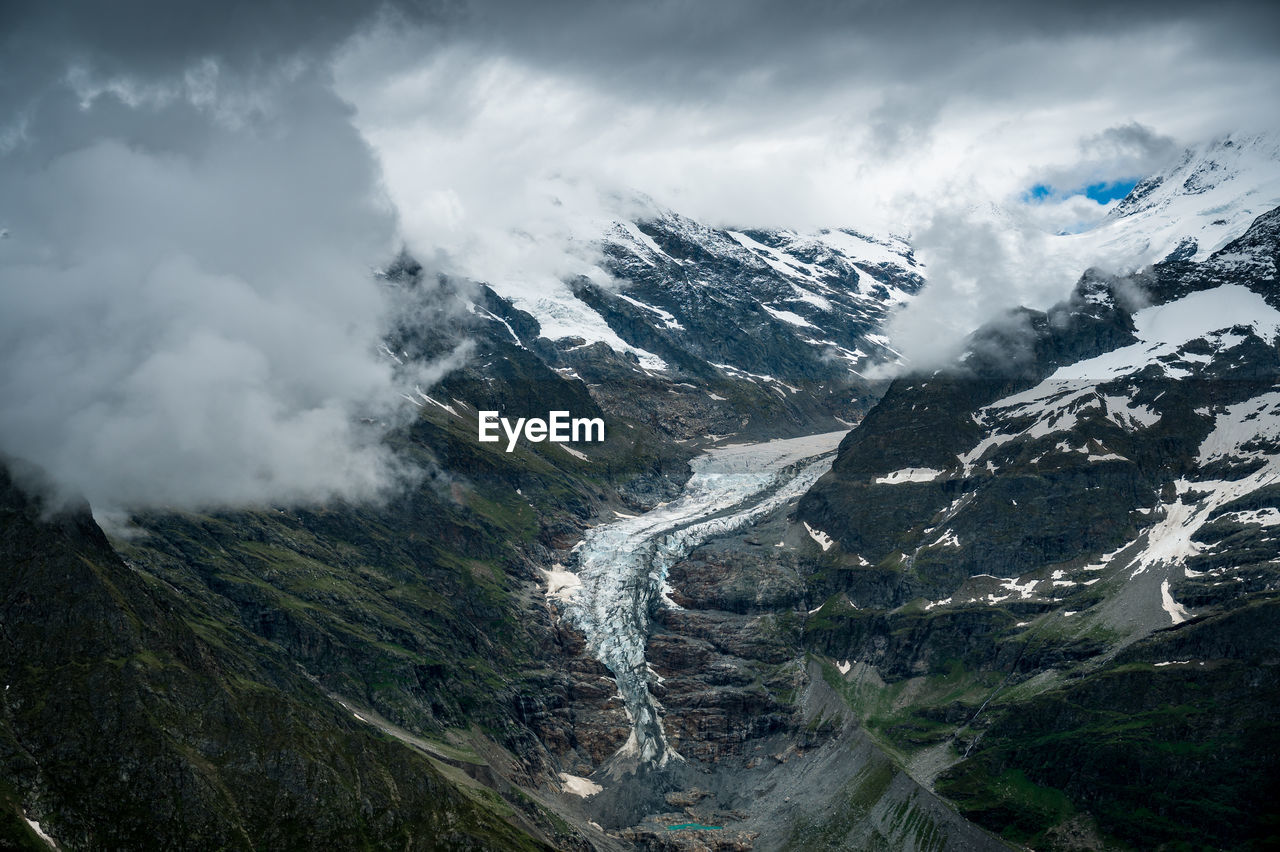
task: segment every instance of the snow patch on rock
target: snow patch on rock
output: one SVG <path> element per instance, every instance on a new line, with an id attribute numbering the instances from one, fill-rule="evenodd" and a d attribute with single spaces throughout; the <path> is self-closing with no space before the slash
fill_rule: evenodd
<path id="1" fill-rule="evenodd" d="M 832 538 L 825 532 L 814 528 L 806 522 L 802 522 L 809 535 L 822 549 L 824 553 L 833 546 L 834 542 Z"/>
<path id="2" fill-rule="evenodd" d="M 929 482 L 935 480 L 943 475 L 943 471 L 930 468 L 905 468 L 888 473 L 875 479 L 875 484 L 881 484 L 894 485 L 911 482 Z"/>
<path id="3" fill-rule="evenodd" d="M 601 792 L 604 788 L 599 784 L 588 779 L 570 774 L 562 771 L 559 775 L 564 792 L 584 798 L 588 798 Z"/>

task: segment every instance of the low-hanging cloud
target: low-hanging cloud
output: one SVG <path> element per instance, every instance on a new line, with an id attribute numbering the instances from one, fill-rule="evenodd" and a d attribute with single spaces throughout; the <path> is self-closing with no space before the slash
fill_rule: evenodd
<path id="1" fill-rule="evenodd" d="M 901 369 L 932 369 L 953 363 L 970 331 L 1020 305 L 1042 310 L 1066 297 L 1080 272 L 1071 255 L 1063 254 L 1046 232 L 1017 220 L 1006 211 L 990 206 L 957 205 L 937 209 L 913 238 L 913 245 L 928 270 L 928 286 L 890 321 L 887 334 L 904 357 L 905 364 L 881 367 L 879 374 L 889 376 Z"/>
<path id="2" fill-rule="evenodd" d="M 448 271 L 491 281 L 511 275 L 538 287 L 599 269 L 592 239 L 603 222 L 649 209 L 637 191 L 711 224 L 911 231 L 930 266 L 930 289 L 894 322 L 900 345 L 916 359 L 938 358 L 939 325 L 975 324 L 988 312 L 1070 286 L 1045 272 L 1040 243 L 969 213 L 987 199 L 1009 200 L 1046 176 L 1071 181 L 1155 162 L 1171 137 L 1180 145 L 1275 113 L 1280 90 L 1274 4 L 1232 0 L 1210 7 L 1188 2 L 1040 6 L 999 0 L 978 5 L 674 0 L 634 3 L 398 0 L 373 6 L 330 0 L 200 4 L 134 0 L 119 4 L 17 2 L 0 10 L 0 228 L 10 232 L 0 245 L 0 451 L 29 457 L 99 504 L 196 506 L 375 495 L 400 473 L 379 440 L 402 386 L 393 361 L 377 352 L 390 304 L 369 272 L 404 240 Z M 1059 209 L 1040 208 L 1039 228 L 1098 215 L 1077 200 Z"/>
<path id="3" fill-rule="evenodd" d="M 1077 201 L 1087 186 L 1127 178 L 1140 178 L 1160 171 L 1170 165 L 1182 149 L 1171 136 L 1158 133 L 1152 128 L 1137 122 L 1125 122 L 1079 139 L 1077 151 L 1070 162 L 1047 167 L 1038 172 L 1036 177 L 1039 184 L 1053 188 L 1060 195 L 1074 194 Z M 1073 198 L 1064 198 L 1069 203 Z"/>
<path id="4" fill-rule="evenodd" d="M 39 4 L 18 12 L 3 45 L 13 72 L 0 93 L 18 118 L 6 128 L 0 161 L 0 330 L 0 452 L 43 466 L 62 499 L 84 494 L 99 513 L 156 506 L 190 508 L 374 498 L 414 475 L 386 447 L 382 436 L 409 408 L 399 392 L 435 378 L 467 353 L 460 347 L 439 363 L 408 369 L 378 350 L 396 305 L 373 271 L 399 247 L 395 211 L 384 193 L 378 164 L 331 85 L 327 56 L 369 16 L 341 6 L 322 16 L 306 4 L 257 6 L 187 17 L 168 5 L 139 2 L 131 10 L 156 25 L 139 41 L 137 18 L 120 27 L 121 8 L 103 20 L 95 4 L 56 13 Z M 37 36 L 48 50 L 39 57 L 25 47 Z"/>

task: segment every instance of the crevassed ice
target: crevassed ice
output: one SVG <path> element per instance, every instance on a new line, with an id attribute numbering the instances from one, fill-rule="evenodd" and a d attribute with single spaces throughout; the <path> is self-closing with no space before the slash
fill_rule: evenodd
<path id="1" fill-rule="evenodd" d="M 638 768 L 661 766 L 679 756 L 668 744 L 660 721 L 659 706 L 648 690 L 650 672 L 644 655 L 652 608 L 665 598 L 664 586 L 669 567 L 706 539 L 741 528 L 804 493 L 830 466 L 831 455 L 845 433 L 841 431 L 799 438 L 718 448 L 692 461 L 693 474 L 680 497 L 638 517 L 622 519 L 590 530 L 578 551 L 577 576 L 581 583 L 570 595 L 556 598 L 571 623 L 584 633 L 591 653 L 613 672 L 632 724 L 631 736 L 614 758 L 611 770 L 615 775 Z"/>

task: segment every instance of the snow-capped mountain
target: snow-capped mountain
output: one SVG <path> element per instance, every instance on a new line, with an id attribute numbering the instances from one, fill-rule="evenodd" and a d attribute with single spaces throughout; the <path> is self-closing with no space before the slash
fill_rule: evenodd
<path id="1" fill-rule="evenodd" d="M 610 282 L 577 279 L 558 288 L 530 288 L 518 281 L 494 282 L 494 291 L 538 321 L 541 335 L 549 340 L 579 338 L 582 344 L 602 342 L 616 351 L 635 353 L 640 366 L 653 372 L 671 369 L 692 356 L 733 375 L 763 374 L 789 380 L 847 373 L 872 362 L 895 358 L 879 329 L 891 309 L 909 300 L 923 283 L 922 270 L 902 237 L 872 238 L 850 230 L 827 230 L 812 234 L 770 230 L 712 228 L 670 211 L 658 211 L 650 218 L 609 223 L 597 244 Z M 744 341 L 748 337 L 787 349 L 780 359 Z"/>
<path id="2" fill-rule="evenodd" d="M 996 829 L 1027 803 L 990 786 L 990 779 L 1014 771 L 1067 795 L 1106 835 L 1148 847 L 1178 836 L 1179 824 L 1228 847 L 1257 830 L 1255 817 L 1231 819 L 1208 802 L 1145 814 L 1127 786 L 1134 766 L 1159 766 L 1172 787 L 1236 790 L 1237 770 L 1208 768 L 1159 751 L 1167 741 L 1217 751 L 1220 768 L 1254 760 L 1246 744 L 1275 688 L 1269 641 L 1241 637 L 1274 630 L 1280 613 L 1280 404 L 1280 211 L 1279 207 L 1258 216 L 1247 232 L 1197 263 L 1179 255 L 1131 278 L 1086 274 L 1070 299 L 1045 312 L 1019 310 L 973 334 L 966 358 L 952 370 L 902 377 L 843 443 L 832 469 L 800 502 L 799 521 L 836 543 L 820 555 L 828 601 L 815 612 L 822 645 L 831 657 L 866 664 L 888 684 L 953 665 L 1001 679 L 995 693 L 952 738 L 938 786 L 971 817 Z M 1193 681 L 1239 702 L 1224 721 L 1213 703 L 1186 696 Z M 1127 739 L 1111 740 L 1103 717 L 1126 720 Z M 1138 217 L 1151 195 L 1150 187 L 1125 206 Z M 1058 817 L 1041 814 L 1027 822 L 1046 832 Z M 1165 716 L 1180 693 L 1184 717 Z M 1249 785 L 1230 795 L 1254 799 Z"/>
<path id="3" fill-rule="evenodd" d="M 839 429 L 857 421 L 874 399 L 876 384 L 862 375 L 864 366 L 898 359 L 882 329 L 894 309 L 910 300 L 924 283 L 923 272 L 905 239 L 869 237 L 848 229 L 803 235 L 792 231 L 715 229 L 667 210 L 645 219 L 609 223 L 596 246 L 605 274 L 537 284 L 508 280 L 475 286 L 465 296 L 465 334 L 480 344 L 471 365 L 445 380 L 441 395 L 474 408 L 484 397 L 484 369 L 498 363 L 529 362 L 529 370 L 554 372 L 558 379 L 579 383 L 606 411 L 647 422 L 675 439 L 773 437 Z M 437 342 L 416 348 L 398 337 L 388 348 L 411 360 L 448 351 Z M 386 275 L 408 280 L 421 269 L 406 257 Z M 408 335 L 423 338 L 422 328 Z"/>
<path id="4" fill-rule="evenodd" d="M 977 333 L 959 370 L 901 379 L 845 443 L 833 476 L 811 494 L 805 517 L 868 562 L 901 564 L 916 589 L 943 592 L 935 606 L 1034 600 L 1071 607 L 1068 597 L 1126 568 L 1162 564 L 1174 585 L 1192 576 L 1182 568 L 1211 548 L 1195 542 L 1203 526 L 1224 515 L 1258 526 L 1225 508 L 1277 480 L 1280 470 L 1272 471 L 1280 427 L 1273 410 L 1280 379 L 1280 292 L 1275 285 L 1280 212 L 1260 216 L 1248 233 L 1199 264 L 1164 263 L 1139 278 L 1084 277 L 1071 299 L 1045 314 L 1023 310 Z M 896 530 L 887 533 L 852 505 L 897 506 L 896 490 L 913 497 Z M 1182 620 L 1186 612 L 1171 610 L 1166 590 L 1149 596 L 1150 626 Z M 1096 486 L 1106 494 L 1079 503 L 1072 491 Z M 1087 552 L 1089 542 L 1107 545 L 1107 554 Z M 990 535 L 994 525 L 1010 534 L 1006 541 Z M 830 498 L 854 512 L 837 511 Z M 1009 567 L 1030 569 L 1009 577 Z"/>
<path id="5" fill-rule="evenodd" d="M 805 382 L 858 383 L 869 365 L 901 360 L 883 331 L 888 317 L 924 287 L 926 271 L 905 236 L 868 236 L 850 229 L 801 233 L 786 230 L 714 228 L 648 202 L 645 216 L 602 224 L 592 252 L 600 264 L 595 275 L 535 286 L 517 279 L 487 282 L 506 303 L 535 321 L 533 337 L 556 342 L 572 368 L 573 352 L 600 343 L 631 361 L 637 374 L 672 382 L 702 384 L 707 375 L 757 384 L 783 396 Z M 1091 267 L 1127 272 L 1164 259 L 1203 260 L 1244 231 L 1255 217 L 1280 203 L 1280 137 L 1231 136 L 1187 150 L 1174 168 L 1143 180 L 1099 225 L 1083 233 L 1057 236 L 1045 247 L 1072 277 Z M 982 213 L 1002 228 L 1017 227 L 1010 215 L 993 208 Z M 491 306 L 478 310 L 478 316 L 500 320 Z M 527 346 L 533 341 L 507 329 L 514 342 Z"/>
<path id="6" fill-rule="evenodd" d="M 1059 238 L 1065 250 L 1085 265 L 1100 265 L 1112 269 L 1133 269 L 1165 259 L 1204 260 L 1247 229 L 1254 219 L 1280 204 L 1280 136 L 1235 134 L 1190 148 L 1172 168 L 1143 180 L 1093 229 Z"/>

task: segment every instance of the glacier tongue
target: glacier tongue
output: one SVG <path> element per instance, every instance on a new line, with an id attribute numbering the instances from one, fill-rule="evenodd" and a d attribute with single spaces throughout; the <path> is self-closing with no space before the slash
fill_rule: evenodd
<path id="1" fill-rule="evenodd" d="M 644 767 L 659 767 L 680 756 L 667 743 L 657 704 L 648 687 L 650 672 L 644 655 L 652 607 L 665 598 L 664 587 L 669 567 L 705 540 L 741 528 L 803 494 L 830 466 L 832 454 L 845 432 L 841 431 L 798 438 L 717 448 L 692 461 L 693 474 L 680 497 L 638 517 L 628 517 L 591 529 L 578 551 L 577 577 L 580 581 L 572 595 L 555 598 L 571 623 L 584 633 L 589 649 L 614 675 L 633 727 L 628 740 L 615 756 L 610 770 L 615 776 Z"/>

